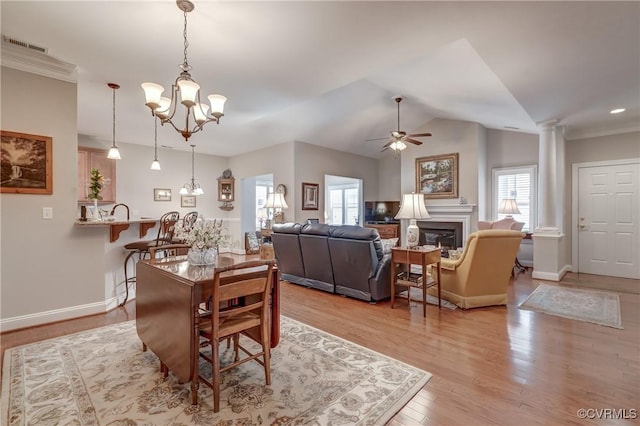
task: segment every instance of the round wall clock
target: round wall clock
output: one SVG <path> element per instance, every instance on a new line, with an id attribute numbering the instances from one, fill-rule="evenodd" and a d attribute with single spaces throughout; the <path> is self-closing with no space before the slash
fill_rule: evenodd
<path id="1" fill-rule="evenodd" d="M 283 194 L 281 195 L 286 196 L 286 189 L 285 185 L 281 184 L 280 184 L 276 186 L 275 192 L 278 193 Z"/>

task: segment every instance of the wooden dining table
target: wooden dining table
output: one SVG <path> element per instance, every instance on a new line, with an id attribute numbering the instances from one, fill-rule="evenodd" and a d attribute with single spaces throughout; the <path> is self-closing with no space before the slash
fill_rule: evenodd
<path id="1" fill-rule="evenodd" d="M 198 266 L 190 265 L 184 256 L 155 260 L 142 260 L 137 263 L 136 316 L 136 329 L 144 349 L 149 348 L 181 382 L 191 382 L 192 403 L 197 404 L 199 335 L 197 329 L 200 303 L 206 303 L 212 289 L 216 269 L 243 262 L 249 259 L 245 255 L 221 254 L 215 266 Z M 279 270 L 274 267 L 272 279 L 271 310 L 271 348 L 277 347 L 280 337 Z M 221 276 L 221 286 L 230 280 L 233 272 Z"/>

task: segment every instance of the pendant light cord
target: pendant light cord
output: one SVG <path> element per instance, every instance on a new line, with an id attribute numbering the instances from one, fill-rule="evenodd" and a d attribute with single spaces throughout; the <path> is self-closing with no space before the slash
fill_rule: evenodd
<path id="1" fill-rule="evenodd" d="M 157 158 L 157 121 L 159 120 L 154 120 L 154 161 L 158 161 Z"/>
<path id="2" fill-rule="evenodd" d="M 112 111 L 113 119 L 113 140 L 112 147 L 116 146 L 115 142 L 116 126 L 116 94 L 115 96 L 116 87 L 112 87 L 113 91 L 113 107 Z"/>
<path id="3" fill-rule="evenodd" d="M 191 181 L 192 185 L 192 190 L 195 189 L 194 169 L 194 153 L 195 145 L 191 145 L 192 149 L 192 177 Z"/>

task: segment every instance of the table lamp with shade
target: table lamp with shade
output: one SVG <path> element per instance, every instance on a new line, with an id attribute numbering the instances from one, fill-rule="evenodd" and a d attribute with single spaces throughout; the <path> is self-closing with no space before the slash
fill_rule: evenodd
<path id="1" fill-rule="evenodd" d="M 410 193 L 412 194 L 403 194 L 402 202 L 399 211 L 394 218 L 399 219 L 409 219 L 409 225 L 407 228 L 407 246 L 410 248 L 418 246 L 419 238 L 419 229 L 416 222 L 417 219 L 428 219 L 431 217 L 426 208 L 424 201 L 424 195 L 422 194 Z"/>
<path id="2" fill-rule="evenodd" d="M 498 211 L 499 214 L 505 214 L 506 218 L 513 219 L 513 214 L 521 214 L 517 204 L 516 200 L 512 198 L 508 198 L 502 200 L 499 206 Z"/>
<path id="3" fill-rule="evenodd" d="M 269 193 L 265 202 L 264 208 L 273 208 L 274 212 L 273 219 L 274 223 L 284 223 L 284 216 L 282 210 L 288 208 L 287 204 L 282 193 Z"/>

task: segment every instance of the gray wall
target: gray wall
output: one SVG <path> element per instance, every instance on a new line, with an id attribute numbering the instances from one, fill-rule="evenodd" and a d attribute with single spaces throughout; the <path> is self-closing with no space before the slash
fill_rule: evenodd
<path id="1" fill-rule="evenodd" d="M 362 179 L 363 200 L 376 199 L 378 192 L 378 160 L 326 148 L 302 142 L 295 142 L 295 183 L 292 192 L 296 193 L 295 200 L 302 200 L 302 182 L 319 183 L 319 210 L 303 210 L 301 201 L 296 202 L 294 208 L 296 221 L 302 223 L 308 218 L 317 218 L 324 223 L 324 200 L 325 196 L 324 187 L 324 174 L 329 175 Z"/>
<path id="2" fill-rule="evenodd" d="M 434 136 L 428 138 L 428 142 L 418 146 L 411 146 L 402 152 L 401 193 L 408 193 L 416 191 L 415 163 L 417 158 L 442 154 L 459 153 L 458 176 L 459 187 L 457 196 L 466 198 L 468 204 L 479 204 L 477 183 L 479 168 L 478 160 L 484 137 L 485 128 L 477 123 L 443 119 L 435 119 L 417 129 L 416 133 L 429 130 Z M 458 199 L 429 199 L 425 201 L 428 209 L 429 205 L 448 204 L 458 204 Z M 477 208 L 474 212 L 475 219 L 477 219 Z"/>
<path id="3" fill-rule="evenodd" d="M 401 201 L 401 154 L 396 155 L 389 149 L 386 154 L 378 162 L 378 193 L 377 198 L 371 199 L 365 198 L 365 201 Z"/>
<path id="4" fill-rule="evenodd" d="M 76 315 L 103 311 L 104 294 L 103 235 L 98 232 L 83 232 L 74 226 L 77 208 L 77 88 L 74 84 L 2 67 L 1 92 L 2 130 L 52 136 L 53 195 L 29 195 L 1 194 L 1 281 L 2 285 L 1 318 L 21 317 L 40 312 L 76 307 Z M 53 220 L 42 220 L 42 207 L 53 207 Z"/>

